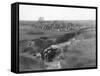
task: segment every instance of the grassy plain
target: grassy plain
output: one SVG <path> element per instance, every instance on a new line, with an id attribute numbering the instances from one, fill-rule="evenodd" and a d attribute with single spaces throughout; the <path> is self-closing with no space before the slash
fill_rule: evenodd
<path id="1" fill-rule="evenodd" d="M 77 24 L 81 26 L 82 27 L 91 27 L 88 29 L 83 29 L 85 30 L 83 33 L 82 31 L 80 35 L 75 36 L 77 40 L 81 40 L 77 43 L 73 43 L 71 46 L 67 47 L 67 45 L 64 49 L 64 57 L 66 57 L 62 60 L 61 65 L 63 69 L 76 68 L 83 68 L 92 67 L 96 67 L 96 36 L 95 21 L 64 21 L 66 24 L 69 23 Z M 20 51 L 21 51 L 27 47 L 28 46 L 23 46 L 28 43 L 25 41 L 37 39 L 41 37 L 48 37 L 50 39 L 54 39 L 59 37 L 57 36 L 63 35 L 67 33 L 70 33 L 68 32 L 63 31 L 61 32 L 53 31 L 49 32 L 51 31 L 46 31 L 32 27 L 36 22 L 34 21 L 21 21 L 20 24 L 19 33 L 20 37 L 19 35 L 20 42 L 23 42 L 21 43 L 20 44 Z M 20 71 L 25 71 L 40 70 L 44 70 L 46 67 L 42 61 L 39 62 L 38 59 L 36 59 L 32 58 L 33 52 L 34 54 L 33 49 L 38 51 L 39 50 L 38 47 L 34 46 L 33 45 L 32 49 L 28 49 L 28 50 L 29 51 L 24 53 L 20 52 Z M 45 46 L 46 42 L 43 44 L 44 43 L 40 43 L 40 45 Z"/>

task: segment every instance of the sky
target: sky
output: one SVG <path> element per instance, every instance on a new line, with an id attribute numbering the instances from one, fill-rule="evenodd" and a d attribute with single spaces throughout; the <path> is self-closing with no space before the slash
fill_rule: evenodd
<path id="1" fill-rule="evenodd" d="M 29 5 L 20 5 L 19 8 L 19 19 L 22 20 L 32 20 L 30 21 L 34 20 L 38 20 L 40 16 L 41 17 L 44 17 L 45 20 L 95 20 L 96 16 L 96 10 L 94 9 L 78 8 L 74 8 L 66 7 L 58 7 L 44 6 Z"/>

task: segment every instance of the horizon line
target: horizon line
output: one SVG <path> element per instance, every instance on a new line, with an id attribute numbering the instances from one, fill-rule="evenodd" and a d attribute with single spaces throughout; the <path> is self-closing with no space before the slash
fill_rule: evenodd
<path id="1" fill-rule="evenodd" d="M 92 20 L 43 20 L 44 21 L 96 21 L 94 19 Z M 40 21 L 38 20 L 18 20 L 21 21 Z M 42 21 L 42 20 L 41 20 L 41 21 Z"/>

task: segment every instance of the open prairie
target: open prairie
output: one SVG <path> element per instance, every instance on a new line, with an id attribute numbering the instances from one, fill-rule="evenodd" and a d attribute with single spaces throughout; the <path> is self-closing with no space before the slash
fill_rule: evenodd
<path id="1" fill-rule="evenodd" d="M 67 46 L 63 47 L 64 52 L 63 56 L 64 57 L 60 59 L 61 61 L 60 60 L 61 65 L 61 69 L 79 68 L 96 67 L 96 26 L 95 21 L 86 20 L 82 21 L 82 20 L 80 21 L 45 21 L 41 22 L 37 21 L 20 21 L 19 26 L 19 53 L 20 57 L 19 61 L 20 67 L 20 71 L 28 71 L 41 70 L 45 70 L 47 66 L 44 62 L 40 57 L 36 57 L 34 56 L 38 53 L 40 53 L 45 49 L 52 45 L 62 44 L 65 42 L 70 41 L 70 39 L 75 38 L 76 41 L 78 40 L 78 42 L 73 42 L 70 46 Z"/>

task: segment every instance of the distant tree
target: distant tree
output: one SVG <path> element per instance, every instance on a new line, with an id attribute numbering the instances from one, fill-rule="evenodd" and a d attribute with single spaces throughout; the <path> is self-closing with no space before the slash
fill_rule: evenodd
<path id="1" fill-rule="evenodd" d="M 44 21 L 44 17 L 39 17 L 38 21 L 39 20 L 40 21 Z"/>

